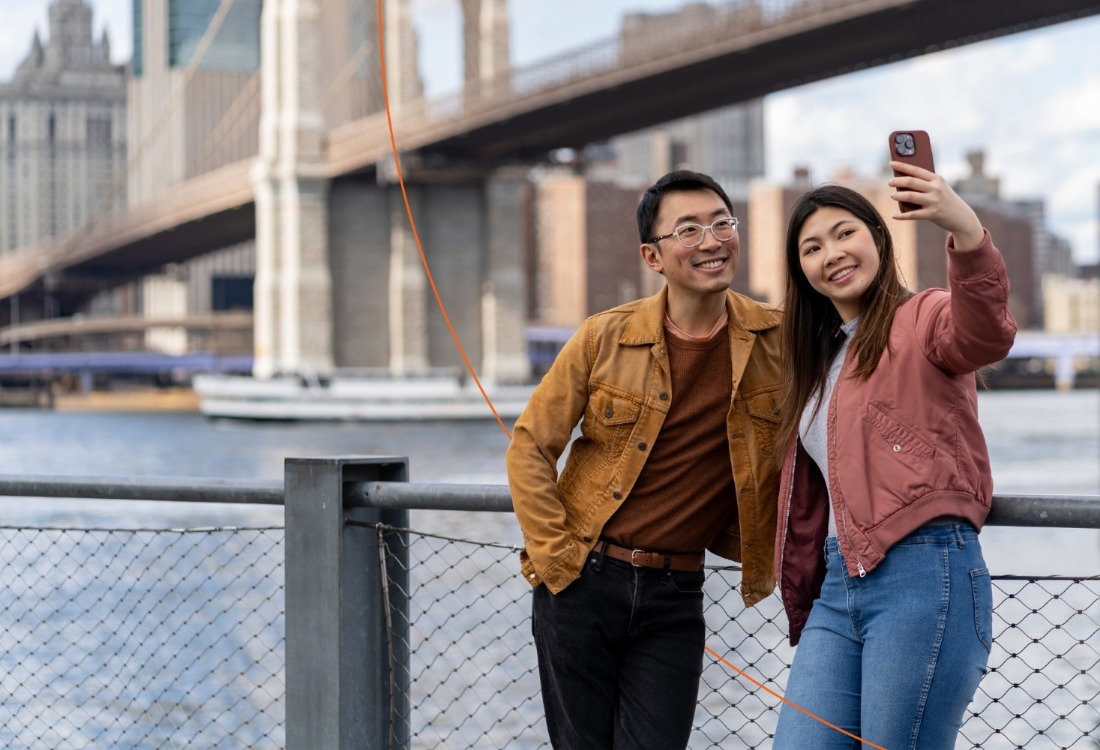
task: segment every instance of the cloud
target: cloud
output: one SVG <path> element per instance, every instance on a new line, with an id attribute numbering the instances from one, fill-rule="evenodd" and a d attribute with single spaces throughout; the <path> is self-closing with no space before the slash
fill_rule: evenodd
<path id="1" fill-rule="evenodd" d="M 43 40 L 48 32 L 47 16 L 45 3 L 27 2 L 3 9 L 4 21 L 0 26 L 0 81 L 8 81 L 19 64 L 25 59 L 31 48 L 34 31 L 37 30 Z"/>
<path id="2" fill-rule="evenodd" d="M 3 22 L 0 26 L 0 81 L 9 81 L 16 68 L 26 57 L 30 50 L 35 29 L 44 43 L 49 35 L 48 9 L 51 0 L 0 0 L 3 5 Z M 106 27 L 109 35 L 114 63 L 122 63 L 130 60 L 132 44 L 131 0 L 89 0 L 93 10 L 93 35 L 97 41 Z"/>
<path id="3" fill-rule="evenodd" d="M 1100 188 L 1100 87 L 1100 60 L 1095 41 L 1100 28 L 1100 19 L 1087 19 L 941 52 L 772 95 L 765 104 L 768 177 L 774 180 L 787 180 L 794 166 L 809 166 L 815 181 L 826 180 L 838 168 L 847 167 L 867 175 L 880 173 L 887 134 L 896 128 L 923 128 L 931 133 L 938 171 L 953 180 L 970 172 L 965 154 L 978 148 L 986 154 L 986 172 L 1000 179 L 1004 198 L 1046 200 L 1048 228 L 1072 241 L 1077 262 L 1095 262 L 1098 253 L 1096 234 L 1097 193 Z"/>

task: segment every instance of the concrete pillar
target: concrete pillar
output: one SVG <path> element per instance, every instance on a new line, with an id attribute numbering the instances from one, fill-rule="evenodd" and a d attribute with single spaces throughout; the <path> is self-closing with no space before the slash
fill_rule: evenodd
<path id="1" fill-rule="evenodd" d="M 390 260 L 390 189 L 368 181 L 345 178 L 334 181 L 329 194 L 329 243 L 333 285 L 333 350 L 337 366 L 352 368 L 389 368 L 391 350 L 389 316 Z"/>
<path id="2" fill-rule="evenodd" d="M 256 197 L 257 225 L 257 263 L 255 295 L 255 377 L 266 378 L 280 372 L 290 373 L 327 374 L 334 368 L 331 305 L 332 285 L 328 251 L 328 183 L 324 176 L 323 143 L 325 128 L 322 108 L 320 0 L 268 0 L 261 15 L 262 82 L 260 136 L 260 152 L 253 174 Z"/>
<path id="3" fill-rule="evenodd" d="M 487 382 L 524 382 L 531 375 L 524 334 L 527 295 L 524 250 L 528 232 L 527 221 L 530 214 L 531 187 L 526 177 L 527 169 L 517 169 L 499 170 L 490 177 L 486 186 L 488 231 L 485 268 L 485 279 L 482 289 L 482 315 L 483 345 L 482 376 Z"/>
<path id="4" fill-rule="evenodd" d="M 465 369 L 462 359 L 433 293 L 407 216 L 399 187 L 346 178 L 335 182 L 328 196 L 335 364 L 347 368 L 385 368 L 397 376 L 432 368 Z M 529 200 L 525 169 L 516 168 L 458 184 L 422 183 L 407 185 L 410 204 L 431 273 L 457 335 L 478 376 L 488 382 L 525 380 L 529 374 L 524 339 L 526 273 L 523 262 Z"/>
<path id="5" fill-rule="evenodd" d="M 1062 351 L 1055 357 L 1054 366 L 1055 385 L 1058 390 L 1071 390 L 1074 386 L 1076 371 L 1074 354 L 1070 351 Z"/>
<path id="6" fill-rule="evenodd" d="M 475 88 L 479 84 L 507 74 L 510 69 L 509 27 L 506 0 L 462 0 L 464 51 L 464 80 L 468 87 Z"/>
<path id="7" fill-rule="evenodd" d="M 427 318 L 430 289 L 400 191 L 395 185 L 389 188 L 389 220 L 390 234 L 389 257 L 388 312 L 390 349 L 388 366 L 394 376 L 426 369 L 429 365 Z M 421 188 L 408 187 L 409 204 L 414 217 L 419 222 L 422 213 Z"/>
<path id="8" fill-rule="evenodd" d="M 277 249 L 278 243 L 278 223 L 276 219 L 276 192 L 269 162 L 258 160 L 254 167 L 252 176 L 255 192 L 256 228 L 256 269 L 254 283 L 254 353 L 253 376 L 259 379 L 270 379 L 275 373 L 276 367 L 277 341 L 276 322 L 279 316 L 277 291 L 277 280 L 279 276 Z"/>
<path id="9" fill-rule="evenodd" d="M 452 324 L 473 367 L 480 368 L 483 349 L 481 318 L 481 296 L 485 275 L 485 260 L 488 237 L 485 184 L 483 180 L 458 185 L 431 185 L 426 188 L 427 204 L 421 222 L 421 230 L 428 240 L 426 250 L 439 293 L 446 307 Z M 431 296 L 428 301 L 430 312 L 428 319 L 428 342 L 430 361 L 433 366 L 465 370 L 465 365 L 435 298 Z"/>

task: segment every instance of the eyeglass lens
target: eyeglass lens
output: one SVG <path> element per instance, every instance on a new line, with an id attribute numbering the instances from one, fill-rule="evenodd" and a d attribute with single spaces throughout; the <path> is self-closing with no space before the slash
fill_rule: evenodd
<path id="1" fill-rule="evenodd" d="M 694 247 L 702 243 L 707 229 L 711 231 L 717 241 L 727 241 L 732 239 L 736 231 L 737 223 L 735 219 L 719 219 L 708 227 L 695 224 L 686 224 L 679 227 L 675 230 L 675 234 L 681 243 L 686 247 Z"/>

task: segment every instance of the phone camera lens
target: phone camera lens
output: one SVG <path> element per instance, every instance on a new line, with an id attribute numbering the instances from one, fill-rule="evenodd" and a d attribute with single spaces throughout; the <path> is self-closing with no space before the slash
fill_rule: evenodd
<path id="1" fill-rule="evenodd" d="M 897 153 L 902 156 L 912 156 L 915 152 L 915 141 L 911 133 L 900 133 L 895 135 L 894 140 Z"/>

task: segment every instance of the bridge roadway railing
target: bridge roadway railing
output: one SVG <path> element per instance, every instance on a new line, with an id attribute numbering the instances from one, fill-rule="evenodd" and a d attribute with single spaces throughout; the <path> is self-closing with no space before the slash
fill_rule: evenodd
<path id="1" fill-rule="evenodd" d="M 395 457 L 287 458 L 283 481 L 48 476 L 0 476 L 0 498 L 162 501 L 237 506 L 283 506 L 283 525 L 187 528 L 79 527 L 57 523 L 0 527 L 3 623 L 0 627 L 0 746 L 53 748 L 235 747 L 313 750 L 364 748 L 545 748 L 546 742 L 530 628 L 528 586 L 519 577 L 514 544 L 470 539 L 488 526 L 486 513 L 508 513 L 512 502 L 504 485 L 410 484 L 407 459 Z M 970 709 L 957 748 L 1095 748 L 1100 724 L 1100 578 L 1093 569 L 1073 576 L 994 575 L 995 635 L 989 670 Z M 791 655 L 778 596 L 745 611 L 740 604 L 738 566 L 715 560 L 705 582 L 708 646 L 773 690 L 783 691 Z M 691 747 L 769 747 L 780 701 L 707 658 Z M 1100 529 L 1100 496 L 996 496 L 990 525 Z M 444 534 L 410 528 L 410 512 L 448 531 Z"/>

